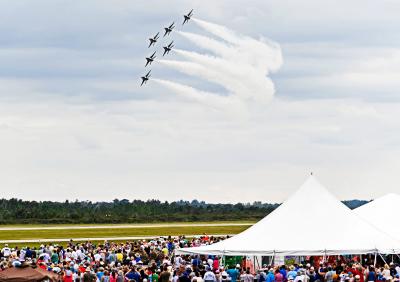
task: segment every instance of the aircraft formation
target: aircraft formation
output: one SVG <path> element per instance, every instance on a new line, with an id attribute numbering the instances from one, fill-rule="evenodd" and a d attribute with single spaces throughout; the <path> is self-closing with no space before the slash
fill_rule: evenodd
<path id="1" fill-rule="evenodd" d="M 148 48 L 155 47 L 157 42 L 160 38 L 160 32 L 157 32 L 154 36 L 149 38 L 149 43 Z M 157 57 L 156 55 L 157 51 L 154 51 L 151 55 L 145 58 L 146 60 L 145 68 L 151 65 L 156 58 Z M 163 38 L 169 36 L 176 26 L 175 27 L 175 22 L 172 22 L 169 26 L 164 28 L 164 33 Z M 164 51 L 162 56 L 168 55 L 174 46 L 174 41 L 172 41 L 167 45 L 163 46 Z M 141 86 L 142 86 L 147 83 L 151 76 L 151 70 L 150 70 L 143 76 L 141 76 L 141 81 L 142 79 Z M 188 14 L 184 15 L 183 14 L 184 19 L 182 25 L 182 26 L 186 24 L 190 20 L 193 15 L 193 8 Z"/>

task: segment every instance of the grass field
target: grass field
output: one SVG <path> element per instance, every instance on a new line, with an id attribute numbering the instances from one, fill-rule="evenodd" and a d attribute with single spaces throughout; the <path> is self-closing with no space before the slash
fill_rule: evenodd
<path id="1" fill-rule="evenodd" d="M 47 225 L 40 226 L 36 225 L 0 226 L 0 241 L 11 240 L 37 240 L 43 242 L 54 242 L 58 239 L 85 238 L 109 238 L 110 240 L 117 237 L 121 238 L 130 237 L 150 236 L 187 235 L 213 234 L 217 235 L 236 234 L 243 231 L 253 224 L 252 222 L 239 222 L 245 225 L 236 225 L 238 222 L 231 222 L 233 225 L 229 225 L 229 222 L 220 222 L 226 225 L 220 226 L 195 226 L 200 223 L 183 223 L 189 225 L 181 226 L 171 226 L 173 223 L 162 225 L 151 226 L 151 224 L 147 224 L 148 226 L 144 227 L 140 225 L 129 225 L 122 228 L 112 228 L 112 225 L 96 225 L 96 229 L 90 228 L 93 225 L 85 225 L 89 228 L 83 228 L 86 226 L 79 225 L 80 229 L 68 229 L 66 225 L 58 226 L 64 229 L 56 229 L 57 226 L 51 225 L 54 229 L 40 229 L 42 227 L 50 227 Z M 38 227 L 39 229 L 29 230 L 1 230 L 2 227 L 13 227 L 17 228 L 32 227 Z M 18 243 L 10 243 L 11 246 L 23 246 L 28 245 L 33 246 L 40 245 L 40 243 L 26 243 L 20 242 Z M 205 221 L 201 224 L 207 224 Z M 210 222 L 212 225 L 216 222 Z M 60 244 L 65 245 L 65 242 Z M 0 246 L 5 245 L 1 243 Z"/>

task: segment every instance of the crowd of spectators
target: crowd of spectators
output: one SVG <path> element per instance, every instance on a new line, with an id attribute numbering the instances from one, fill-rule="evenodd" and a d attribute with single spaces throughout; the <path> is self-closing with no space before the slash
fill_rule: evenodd
<path id="1" fill-rule="evenodd" d="M 224 238 L 219 238 L 205 235 L 199 238 L 188 239 L 183 236 L 119 243 L 105 241 L 101 244 L 69 242 L 65 247 L 53 244 L 44 244 L 39 247 L 10 248 L 7 244 L 3 247 L 0 254 L 1 258 L 0 271 L 4 271 L 8 268 L 32 266 L 57 273 L 61 281 L 68 282 L 125 282 L 129 281 L 142 282 L 337 282 L 399 282 L 400 266 L 394 263 L 384 264 L 380 267 L 374 267 L 369 261 L 362 264 L 358 262 L 339 260 L 332 262 L 324 261 L 316 263 L 306 261 L 302 264 L 294 262 L 290 265 L 272 266 L 264 265 L 256 270 L 251 260 L 244 257 L 237 263 L 230 263 L 216 256 L 187 255 L 183 256 L 175 255 L 174 251 L 178 248 L 191 247 L 214 243 Z"/>

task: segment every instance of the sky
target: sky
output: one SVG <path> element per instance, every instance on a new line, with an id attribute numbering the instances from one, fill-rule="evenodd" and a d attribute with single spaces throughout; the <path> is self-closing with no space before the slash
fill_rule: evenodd
<path id="1" fill-rule="evenodd" d="M 310 172 L 340 199 L 371 199 L 391 192 L 400 193 L 400 92 L 400 35 L 398 31 L 400 2 L 363 0 L 348 1 L 284 0 L 211 1 L 101 0 L 74 1 L 58 0 L 2 0 L 0 8 L 0 197 L 42 200 L 76 200 L 109 201 L 116 199 L 204 200 L 208 202 L 282 202 L 307 179 Z M 163 57 L 159 54 L 152 66 L 152 78 L 145 87 L 140 87 L 140 78 L 146 71 L 144 58 L 173 39 L 176 50 Z M 178 27 L 169 37 L 161 39 L 155 49 L 147 48 L 148 38 L 174 21 Z M 182 28 L 182 15 L 194 8 L 194 18 Z"/>

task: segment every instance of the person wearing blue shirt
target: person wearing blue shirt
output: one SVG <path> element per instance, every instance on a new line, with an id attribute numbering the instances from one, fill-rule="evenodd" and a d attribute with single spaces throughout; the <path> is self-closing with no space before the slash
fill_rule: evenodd
<path id="1" fill-rule="evenodd" d="M 104 269 L 101 267 L 100 266 L 98 273 L 97 271 L 96 275 L 99 281 L 100 280 L 101 282 L 101 279 L 104 275 Z"/>
<path id="2" fill-rule="evenodd" d="M 286 281 L 287 279 L 287 273 L 286 268 L 283 264 L 283 266 L 281 266 L 279 271 L 283 276 L 283 280 Z"/>
<path id="3" fill-rule="evenodd" d="M 287 277 L 291 277 L 290 276 L 294 279 L 297 275 L 297 271 L 296 271 L 294 266 L 290 266 L 289 270 L 290 269 L 291 270 L 287 273 Z"/>
<path id="4" fill-rule="evenodd" d="M 370 266 L 369 269 L 367 276 L 367 280 L 368 282 L 373 281 L 377 280 L 376 279 L 376 274 L 373 266 Z"/>
<path id="5" fill-rule="evenodd" d="M 275 282 L 275 278 L 274 271 L 272 268 L 270 269 L 269 270 L 266 278 L 266 282 Z"/>
<path id="6" fill-rule="evenodd" d="M 226 271 L 229 276 L 230 277 L 232 282 L 233 282 L 237 281 L 238 275 L 239 277 L 239 273 L 238 269 L 232 266 Z"/>
<path id="7" fill-rule="evenodd" d="M 134 280 L 138 282 L 139 282 L 141 277 L 139 273 L 137 272 L 135 268 L 133 268 L 124 276 L 130 280 Z"/>

